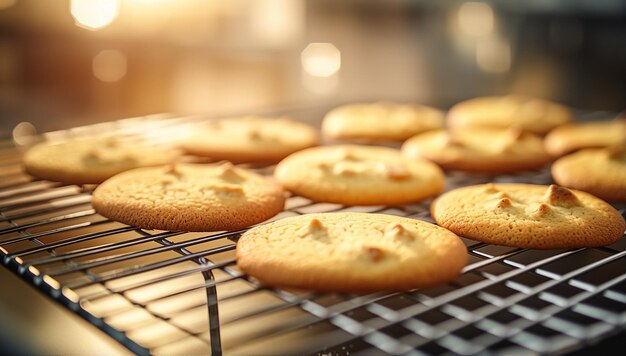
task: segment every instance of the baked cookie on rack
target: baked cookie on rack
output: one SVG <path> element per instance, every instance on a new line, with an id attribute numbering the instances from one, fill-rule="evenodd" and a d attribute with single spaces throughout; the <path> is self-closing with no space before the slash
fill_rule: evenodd
<path id="1" fill-rule="evenodd" d="M 558 184 L 587 192 L 606 200 L 626 202 L 626 144 L 599 149 L 585 149 L 563 157 L 554 162 L 551 169 L 552 175 L 554 179 Z"/>
<path id="2" fill-rule="evenodd" d="M 215 231 L 239 229 L 265 221 L 283 210 L 285 198 L 282 186 L 267 178 L 247 170 L 235 167 L 230 162 L 217 165 L 182 164 L 157 167 L 141 168 L 125 172 L 115 176 L 98 186 L 93 193 L 92 205 L 98 213 L 110 219 L 141 228 L 175 231 Z"/>
<path id="3" fill-rule="evenodd" d="M 402 152 L 410 159 L 418 158 L 430 160 L 447 170 L 458 170 L 472 172 L 493 174 L 536 169 L 545 165 L 551 160 L 545 150 L 542 139 L 534 134 L 515 129 L 470 128 L 459 131 L 451 132 L 443 130 L 430 131 L 413 137 L 405 142 L 402 147 Z"/>
<path id="4" fill-rule="evenodd" d="M 363 103 L 344 105 L 331 110 L 324 118 L 322 126 L 322 131 L 325 137 L 341 140 L 355 140 L 367 142 L 394 141 L 403 141 L 416 134 L 430 130 L 442 128 L 444 115 L 442 111 L 428 106 L 403 104 L 387 102 L 376 102 L 374 103 Z"/>
<path id="5" fill-rule="evenodd" d="M 475 98 L 458 103 L 449 110 L 447 117 L 447 124 L 451 130 L 464 129 L 470 127 L 488 127 L 503 128 L 518 127 L 525 131 L 531 132 L 542 135 L 556 127 L 567 123 L 573 120 L 573 114 L 567 107 L 550 101 L 517 95 L 500 96 L 492 96 Z"/>
<path id="6" fill-rule="evenodd" d="M 338 145 L 311 148 L 292 154 L 277 165 L 275 172 L 276 179 L 287 189 L 298 195 L 317 201 L 353 205 L 393 205 L 414 202 L 436 195 L 444 190 L 444 176 L 441 170 L 433 163 L 424 160 L 404 158 L 399 150 L 384 147 L 353 145 Z"/>
<path id="7" fill-rule="evenodd" d="M 564 155 L 581 149 L 592 148 L 601 148 L 624 144 L 626 143 L 626 119 L 619 119 L 615 120 L 611 120 L 581 123 L 574 123 L 560 126 L 549 132 L 545 139 L 545 144 L 547 152 L 556 158 Z"/>
<path id="8" fill-rule="evenodd" d="M 525 248 L 542 249 L 560 249 L 602 246 L 612 244 L 622 237 L 626 228 L 626 224 L 619 212 L 606 202 L 590 194 L 554 185 L 549 186 L 521 184 L 490 184 L 470 186 L 453 190 L 442 195 L 431 204 L 431 214 L 437 223 L 458 235 L 487 243 Z"/>
<path id="9" fill-rule="evenodd" d="M 234 162 L 262 162 L 277 161 L 294 152 L 317 145 L 319 137 L 316 129 L 304 123 L 285 118 L 275 118 L 252 116 L 244 117 L 209 120 L 197 126 L 191 136 L 181 142 L 181 147 L 191 154 L 208 157 L 217 160 L 226 160 Z"/>
<path id="10" fill-rule="evenodd" d="M 305 215 L 287 218 L 253 228 L 242 235 L 237 244 L 237 264 L 245 272 L 267 285 L 336 292 L 368 292 L 382 290 L 408 290 L 447 282 L 458 275 L 467 262 L 467 250 L 459 238 L 448 230 L 423 221 L 389 215 L 362 213 L 324 213 Z"/>
<path id="11" fill-rule="evenodd" d="M 140 167 L 163 165 L 174 162 L 178 156 L 177 150 L 167 147 L 149 145 L 137 140 L 126 140 L 108 136 L 104 137 L 81 138 L 69 139 L 59 143 L 41 143 L 34 146 L 27 151 L 23 159 L 24 168 L 27 173 L 37 178 L 73 184 L 97 184 L 121 172 Z"/>

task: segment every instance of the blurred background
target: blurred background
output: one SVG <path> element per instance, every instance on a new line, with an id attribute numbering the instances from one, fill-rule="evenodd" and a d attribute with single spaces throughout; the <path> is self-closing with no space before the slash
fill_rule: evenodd
<path id="1" fill-rule="evenodd" d="M 387 99 L 432 104 L 444 108 L 459 100 L 480 95 L 520 93 L 553 99 L 583 109 L 622 111 L 626 105 L 626 0 L 439 1 L 435 0 L 349 1 L 317 0 L 122 0 L 0 0 L 0 128 L 6 135 L 20 122 L 32 123 L 40 132 L 108 120 L 160 112 L 226 114 L 235 114 L 270 108 L 350 101 Z"/>

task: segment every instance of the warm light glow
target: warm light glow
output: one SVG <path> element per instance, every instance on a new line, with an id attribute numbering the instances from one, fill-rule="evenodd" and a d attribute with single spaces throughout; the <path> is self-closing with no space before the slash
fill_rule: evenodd
<path id="1" fill-rule="evenodd" d="M 7 9 L 13 6 L 16 2 L 16 0 L 0 0 L 0 10 L 1 10 Z"/>
<path id="2" fill-rule="evenodd" d="M 251 25 L 253 33 L 257 38 L 265 44 L 276 47 L 283 46 L 298 41 L 304 32 L 305 10 L 305 4 L 303 0 L 255 0 L 250 2 L 252 19 L 251 20 Z"/>
<path id="3" fill-rule="evenodd" d="M 488 35 L 493 31 L 494 25 L 494 14 L 491 6 L 485 3 L 477 2 L 467 2 L 462 4 L 458 12 L 458 21 L 459 27 L 465 34 L 478 37 Z"/>
<path id="4" fill-rule="evenodd" d="M 33 143 L 37 140 L 36 135 L 37 131 L 33 124 L 29 122 L 19 122 L 14 128 L 12 132 L 12 136 L 14 141 L 17 145 L 28 145 Z"/>
<path id="5" fill-rule="evenodd" d="M 508 72 L 510 70 L 511 62 L 511 52 L 510 45 L 502 40 L 495 39 L 491 40 L 486 40 L 478 43 L 476 49 L 476 61 L 479 68 L 485 72 L 500 73 Z"/>
<path id="6" fill-rule="evenodd" d="M 301 56 L 302 68 L 309 75 L 317 77 L 329 77 L 338 72 L 341 66 L 341 55 L 339 50 L 331 43 L 311 43 L 302 51 Z"/>
<path id="7" fill-rule="evenodd" d="M 115 20 L 118 15 L 120 2 L 117 0 L 71 0 L 70 7 L 70 11 L 78 26 L 91 30 L 97 30 L 105 27 Z"/>
<path id="8" fill-rule="evenodd" d="M 125 55 L 121 52 L 117 50 L 103 50 L 94 57 L 92 63 L 92 69 L 95 77 L 104 82 L 116 82 L 122 79 L 126 75 L 127 69 L 127 60 Z"/>

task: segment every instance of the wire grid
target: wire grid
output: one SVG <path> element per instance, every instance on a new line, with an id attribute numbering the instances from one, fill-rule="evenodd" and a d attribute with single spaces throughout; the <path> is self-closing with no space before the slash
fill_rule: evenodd
<path id="1" fill-rule="evenodd" d="M 485 244 L 463 238 L 470 253 L 470 260 L 462 275 L 449 284 L 427 289 L 396 293 L 381 292 L 364 295 L 330 294 L 262 287 L 238 269 L 234 260 L 236 242 L 242 231 L 211 233 L 192 233 L 145 230 L 111 221 L 95 213 L 90 204 L 92 188 L 35 180 L 21 173 L 19 150 L 3 143 L 0 153 L 0 256 L 2 263 L 48 295 L 106 332 L 136 354 L 176 354 L 206 353 L 259 354 L 460 354 L 521 352 L 536 353 L 561 353 L 589 345 L 623 330 L 626 324 L 626 237 L 611 246 L 592 249 L 554 250 L 528 250 Z M 175 136 L 176 130 L 195 125 L 197 119 L 154 116 L 119 121 L 47 134 L 49 139 L 107 131 L 129 136 L 140 134 L 153 141 L 164 138 L 162 129 Z M 347 207 L 336 204 L 318 203 L 293 195 L 287 201 L 286 210 L 273 219 L 315 212 L 351 211 L 393 214 L 432 222 L 429 212 L 429 201 L 396 207 Z M 450 173 L 447 177 L 448 189 L 491 181 L 551 184 L 549 171 L 538 171 L 492 178 Z M 256 167 L 261 173 L 270 174 L 273 167 Z"/>

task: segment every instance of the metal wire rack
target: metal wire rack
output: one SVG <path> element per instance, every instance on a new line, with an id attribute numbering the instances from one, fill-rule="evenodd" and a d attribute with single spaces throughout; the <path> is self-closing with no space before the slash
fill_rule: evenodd
<path id="1" fill-rule="evenodd" d="M 33 286 L 103 330 L 131 351 L 138 354 L 222 354 L 323 354 L 336 355 L 359 354 L 497 354 L 509 352 L 560 353 L 584 347 L 624 330 L 626 323 L 626 238 L 603 248 L 563 250 L 531 250 L 491 245 L 463 239 L 470 253 L 469 263 L 457 279 L 446 285 L 408 292 L 355 295 L 319 293 L 263 287 L 238 269 L 234 260 L 234 250 L 241 231 L 210 233 L 193 233 L 144 230 L 111 221 L 96 214 L 90 205 L 92 188 L 35 180 L 22 173 L 20 165 L 21 150 L 5 142 L 0 147 L 0 262 Z M 106 131 L 129 137 L 139 135 L 154 142 L 170 139 L 197 123 L 198 118 L 161 115 L 124 120 L 45 134 L 49 140 Z M 428 202 L 394 207 L 378 206 L 370 207 L 317 203 L 298 196 L 288 198 L 286 210 L 275 218 L 315 212 L 348 211 L 385 213 L 431 221 Z M 447 178 L 448 189 L 491 181 L 547 184 L 552 181 L 547 170 L 492 178 L 450 173 Z M 254 167 L 262 172 L 270 174 L 273 167 Z"/>

